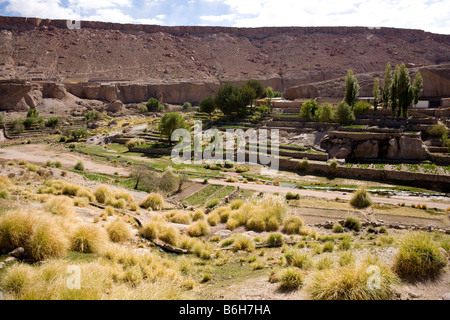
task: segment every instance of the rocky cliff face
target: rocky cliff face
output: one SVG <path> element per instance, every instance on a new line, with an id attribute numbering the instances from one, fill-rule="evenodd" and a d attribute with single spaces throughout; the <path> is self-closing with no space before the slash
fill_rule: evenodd
<path id="1" fill-rule="evenodd" d="M 195 102 L 211 94 L 220 83 L 229 81 L 240 83 L 255 77 L 279 91 L 284 91 L 292 87 L 344 77 L 347 69 L 352 68 L 358 74 L 383 70 L 387 60 L 394 64 L 405 62 L 411 66 L 424 66 L 450 62 L 450 35 L 439 35 L 416 30 L 331 27 L 326 28 L 242 28 L 202 27 L 170 27 L 89 22 L 81 22 L 81 30 L 69 30 L 65 20 L 46 20 L 31 18 L 0 17 L 0 79 L 26 79 L 41 78 L 58 81 L 70 78 L 79 78 L 96 82 L 87 86 L 69 85 L 65 88 L 76 96 L 104 100 L 110 102 L 118 99 L 128 103 L 147 100 L 151 95 L 160 97 L 165 102 L 171 103 L 189 101 Z M 301 89 L 313 93 L 321 88 L 311 87 Z M 15 104 L 11 100 L 3 110 Z"/>

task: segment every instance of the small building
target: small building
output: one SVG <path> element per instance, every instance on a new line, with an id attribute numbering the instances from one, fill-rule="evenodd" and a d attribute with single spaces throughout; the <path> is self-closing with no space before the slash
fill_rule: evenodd
<path id="1" fill-rule="evenodd" d="M 430 102 L 427 100 L 419 100 L 417 104 L 413 106 L 413 108 L 418 109 L 426 109 L 430 107 Z"/>

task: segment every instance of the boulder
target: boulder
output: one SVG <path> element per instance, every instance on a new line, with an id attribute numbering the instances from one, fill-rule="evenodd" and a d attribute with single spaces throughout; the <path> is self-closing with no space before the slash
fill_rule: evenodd
<path id="1" fill-rule="evenodd" d="M 16 258 L 20 258 L 24 255 L 25 251 L 23 247 L 19 247 L 17 248 L 8 254 Z"/>
<path id="2" fill-rule="evenodd" d="M 106 109 L 108 112 L 117 113 L 122 112 L 124 105 L 122 101 L 118 100 L 116 100 L 108 105 Z"/>
<path id="3" fill-rule="evenodd" d="M 449 301 L 450 299 L 450 292 L 447 293 L 446 293 L 442 296 L 442 300 L 444 300 Z"/>
<path id="4" fill-rule="evenodd" d="M 405 160 L 427 160 L 428 156 L 426 147 L 420 137 L 401 136 L 399 140 L 399 158 Z"/>
<path id="5" fill-rule="evenodd" d="M 353 152 L 353 156 L 356 158 L 361 159 L 375 159 L 379 157 L 379 146 L 378 141 L 374 140 L 369 140 L 359 144 Z"/>

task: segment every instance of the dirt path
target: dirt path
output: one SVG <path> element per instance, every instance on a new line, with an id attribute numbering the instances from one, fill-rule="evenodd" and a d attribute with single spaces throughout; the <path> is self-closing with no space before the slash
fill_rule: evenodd
<path id="1" fill-rule="evenodd" d="M 82 161 L 85 167 L 86 171 L 113 175 L 116 171 L 121 175 L 129 175 L 129 170 L 125 168 L 117 167 L 103 163 L 91 160 L 90 157 L 74 153 L 68 152 L 68 150 L 62 146 L 56 145 L 33 144 L 31 145 L 23 145 L 4 148 L 0 148 L 0 159 L 11 161 L 25 160 L 29 162 L 45 164 L 49 160 L 53 162 L 58 161 L 66 168 L 73 168 L 78 161 Z"/>
<path id="2" fill-rule="evenodd" d="M 301 196 L 322 198 L 332 200 L 339 198 L 343 200 L 350 200 L 353 195 L 346 192 L 332 191 L 322 191 L 302 189 L 295 189 L 288 187 L 277 186 L 240 183 L 229 183 L 222 180 L 209 180 L 208 182 L 211 184 L 225 185 L 237 187 L 246 190 L 250 190 L 260 192 L 265 192 L 285 194 L 289 192 L 301 194 Z M 445 199 L 441 202 L 430 200 L 422 197 L 408 196 L 394 196 L 390 198 L 383 197 L 372 195 L 372 200 L 377 203 L 397 205 L 399 203 L 405 203 L 405 205 L 409 206 L 413 204 L 425 204 L 430 208 L 436 208 L 444 210 L 450 207 L 450 198 Z M 203 181 L 200 179 L 195 179 L 192 181 L 201 182 Z"/>

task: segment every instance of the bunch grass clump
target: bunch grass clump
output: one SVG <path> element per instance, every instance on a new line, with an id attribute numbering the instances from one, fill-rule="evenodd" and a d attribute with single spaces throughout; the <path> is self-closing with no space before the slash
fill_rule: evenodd
<path id="1" fill-rule="evenodd" d="M 403 237 L 400 241 L 399 250 L 394 262 L 394 270 L 402 278 L 410 280 L 424 280 L 428 278 L 436 278 L 443 272 L 447 264 L 447 260 L 443 253 L 439 251 L 440 244 L 432 239 L 432 236 L 424 232 L 411 232 Z"/>
<path id="2" fill-rule="evenodd" d="M 74 231 L 71 236 L 71 250 L 82 253 L 100 253 L 101 251 L 109 242 L 108 235 L 105 230 L 97 225 L 91 224 L 79 224 Z"/>
<path id="3" fill-rule="evenodd" d="M 166 213 L 165 215 L 165 219 L 170 222 L 179 224 L 190 225 L 192 221 L 190 214 L 186 212 L 176 211 L 172 211 L 174 212 Z"/>
<path id="4" fill-rule="evenodd" d="M 380 263 L 378 259 L 374 258 L 367 258 L 359 263 L 349 263 L 342 267 L 320 270 L 312 273 L 306 289 L 310 296 L 314 300 L 389 300 L 393 298 L 395 284 L 398 284 L 398 279 L 394 273 L 386 266 Z"/>
<path id="5" fill-rule="evenodd" d="M 7 213 L 0 218 L 0 248 L 5 251 L 9 252 L 19 247 L 23 247 L 25 251 L 25 258 L 35 261 L 39 261 L 54 257 L 62 257 L 66 255 L 69 248 L 69 244 L 66 232 L 54 217 L 44 213 L 40 214 L 21 211 L 12 211 Z"/>
<path id="6" fill-rule="evenodd" d="M 122 219 L 121 218 L 117 218 L 109 224 L 106 229 L 108 233 L 110 240 L 117 243 L 124 242 L 130 239 L 131 239 L 132 235 L 131 227 Z"/>
<path id="7" fill-rule="evenodd" d="M 74 217 L 76 214 L 74 208 L 74 204 L 73 200 L 67 197 L 63 196 L 54 196 L 47 200 L 45 207 L 46 210 L 51 213 L 59 216 L 70 217 Z"/>
<path id="8" fill-rule="evenodd" d="M 160 210 L 164 208 L 165 204 L 164 198 L 159 194 L 155 193 L 151 193 L 140 203 L 140 207 L 145 209 Z"/>
<path id="9" fill-rule="evenodd" d="M 189 227 L 188 232 L 188 234 L 192 237 L 200 237 L 209 235 L 211 232 L 209 225 L 204 221 L 197 221 Z"/>
<path id="10" fill-rule="evenodd" d="M 279 277 L 280 283 L 280 287 L 284 290 L 293 290 L 298 289 L 298 288 L 303 286 L 304 282 L 304 278 L 302 272 L 297 268 L 292 267 L 288 267 L 281 271 Z"/>
<path id="11" fill-rule="evenodd" d="M 301 229 L 303 225 L 303 223 L 302 219 L 296 216 L 288 216 L 283 222 L 283 232 L 287 233 L 288 234 L 300 234 Z"/>
<path id="12" fill-rule="evenodd" d="M 350 201 L 350 204 L 355 208 L 360 209 L 364 209 L 372 205 L 372 201 L 369 196 L 368 193 L 365 188 L 359 188 L 361 189 L 357 190 Z"/>

